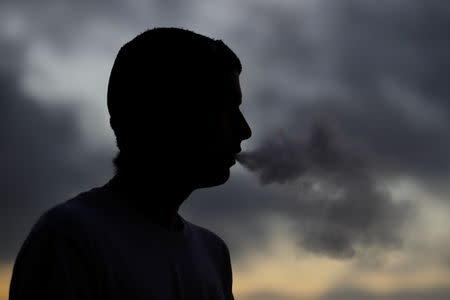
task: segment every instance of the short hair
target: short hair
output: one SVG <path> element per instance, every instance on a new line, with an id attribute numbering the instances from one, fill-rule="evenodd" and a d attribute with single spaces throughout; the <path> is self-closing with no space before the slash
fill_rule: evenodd
<path id="1" fill-rule="evenodd" d="M 185 109 L 197 104 L 203 105 L 200 100 L 206 100 L 201 97 L 191 97 L 196 93 L 200 92 L 200 82 L 203 88 L 213 88 L 215 80 L 226 72 L 233 71 L 242 72 L 241 62 L 234 52 L 220 40 L 216 40 L 182 28 L 155 28 L 143 32 L 127 43 L 120 49 L 116 58 L 109 78 L 107 98 L 107 104 L 112 126 L 117 140 L 117 146 L 121 149 L 120 137 L 121 133 L 121 127 L 125 127 L 130 120 L 143 109 L 157 109 L 171 107 L 171 113 L 175 108 Z M 214 101 L 211 96 L 207 101 Z"/>

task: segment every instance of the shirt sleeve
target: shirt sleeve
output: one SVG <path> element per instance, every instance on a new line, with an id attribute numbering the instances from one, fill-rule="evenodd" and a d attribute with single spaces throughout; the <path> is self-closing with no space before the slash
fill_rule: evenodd
<path id="1" fill-rule="evenodd" d="M 92 284 L 93 282 L 87 267 L 87 262 L 83 256 L 83 252 L 75 238 L 71 237 L 70 232 L 67 232 L 56 224 L 51 225 L 47 222 L 41 220 L 34 227 L 25 241 L 16 259 L 11 280 L 9 299 L 13 300 L 36 299 L 47 299 L 51 300 L 55 299 L 94 299 Z"/>

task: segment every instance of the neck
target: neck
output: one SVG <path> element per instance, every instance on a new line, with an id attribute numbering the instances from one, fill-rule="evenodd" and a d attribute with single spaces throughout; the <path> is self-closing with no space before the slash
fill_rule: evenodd
<path id="1" fill-rule="evenodd" d="M 184 184 L 180 184 L 176 182 L 169 182 L 159 179 L 146 177 L 128 173 L 121 172 L 116 174 L 112 180 L 113 186 L 125 204 L 138 213 L 143 215 L 151 221 L 169 230 L 181 230 L 182 224 L 179 218 L 178 211 L 180 206 L 184 202 L 194 189 Z"/>

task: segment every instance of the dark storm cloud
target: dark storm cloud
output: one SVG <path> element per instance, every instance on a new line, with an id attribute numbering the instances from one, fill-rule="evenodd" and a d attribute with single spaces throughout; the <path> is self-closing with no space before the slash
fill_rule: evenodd
<path id="1" fill-rule="evenodd" d="M 284 193 L 272 200 L 258 202 L 245 195 L 240 199 L 253 204 L 238 212 L 239 216 L 248 213 L 245 222 L 249 222 L 253 215 L 279 212 L 297 221 L 296 231 L 300 244 L 307 249 L 336 257 L 351 257 L 357 245 L 383 247 L 395 246 L 401 244 L 402 225 L 411 208 L 406 204 L 394 203 L 381 183 L 394 178 L 414 177 L 422 183 L 446 185 L 450 164 L 450 135 L 448 68 L 450 61 L 450 39 L 446 31 L 450 5 L 440 1 L 402 1 L 393 3 L 388 1 L 322 1 L 315 18 L 317 36 L 309 32 L 307 16 L 297 10 L 268 10 L 256 5 L 247 11 L 250 19 L 271 26 L 264 26 L 249 39 L 257 45 L 254 55 L 248 59 L 255 65 L 264 66 L 265 73 L 259 73 L 261 85 L 255 87 L 251 105 L 262 112 L 261 125 L 254 132 L 268 131 L 273 124 L 279 125 L 287 134 L 264 134 L 260 144 L 244 156 L 248 168 L 258 173 L 262 183 L 286 183 L 298 185 L 299 193 L 295 196 Z M 345 138 L 344 142 L 327 131 L 308 130 L 312 121 L 325 117 L 334 121 Z M 271 122 L 266 127 L 262 120 L 280 118 Z M 319 141 L 319 148 L 311 148 L 315 139 Z"/>
<path id="2" fill-rule="evenodd" d="M 126 31 L 135 36 L 154 24 L 172 21 L 176 22 L 178 18 L 182 18 L 180 11 L 187 15 L 191 7 L 184 1 L 136 1 L 132 3 L 117 0 L 107 1 L 103 0 L 99 1 L 74 1 L 66 0 L 60 1 L 46 0 L 41 2 L 25 1 L 3 1 L 0 5 L 0 14 L 5 17 L 14 16 L 24 25 L 26 32 L 21 34 L 30 42 L 37 41 L 44 42 L 61 51 L 69 52 L 75 48 L 83 48 L 76 43 L 81 36 L 92 34 L 91 38 L 96 38 L 100 41 L 105 39 L 102 33 L 106 35 L 106 39 L 110 38 L 109 31 L 117 31 L 117 36 L 113 37 L 122 41 L 123 37 L 119 35 Z M 116 46 L 117 40 L 113 39 L 106 41 Z"/>
<path id="3" fill-rule="evenodd" d="M 252 105 L 261 105 L 263 119 L 280 118 L 274 122 L 287 133 L 264 134 L 259 145 L 242 156 L 247 167 L 257 173 L 262 183 L 286 183 L 297 186 L 300 193 L 295 197 L 285 194 L 272 201 L 259 203 L 252 211 L 279 212 L 297 221 L 296 231 L 301 247 L 336 257 L 352 257 L 357 245 L 381 247 L 400 245 L 403 220 L 411 213 L 409 204 L 394 203 L 382 183 L 394 178 L 413 177 L 425 184 L 446 186 L 450 167 L 450 134 L 448 68 L 450 61 L 450 41 L 447 28 L 450 5 L 440 1 L 405 1 L 399 2 L 345 1 L 322 1 L 317 16 L 317 37 L 308 33 L 307 22 L 300 12 L 277 10 L 266 14 L 266 10 L 249 10 L 252 21 L 264 16 L 272 27 L 262 27 L 265 31 L 252 39 L 262 51 L 250 59 L 254 64 L 263 65 L 267 72 L 257 75 L 263 77 L 261 86 L 257 86 Z M 311 120 L 332 119 L 346 139 L 342 140 L 324 126 L 309 131 Z M 262 126 L 253 131 L 274 129 Z M 303 87 L 312 89 L 315 93 L 309 93 Z"/>
<path id="4" fill-rule="evenodd" d="M 86 188 L 100 182 L 107 173 L 109 164 L 107 155 L 85 154 L 83 148 L 79 145 L 81 141 L 73 114 L 67 109 L 47 109 L 38 105 L 36 101 L 22 91 L 20 84 L 21 65 L 17 62 L 21 61 L 21 49 L 7 41 L 3 41 L 1 53 L 2 61 L 7 62 L 15 62 L 15 64 L 4 63 L 0 64 L 0 138 L 2 145 L 0 149 L 0 192 L 1 196 L 0 209 L 2 215 L 0 219 L 0 233 L 2 245 L 0 253 L 0 261 L 7 261 L 13 259 L 22 241 L 39 214 L 52 205 L 73 196 L 81 189 Z"/>
<path id="5" fill-rule="evenodd" d="M 260 41 L 260 48 L 267 50 L 257 63 L 264 64 L 268 70 L 281 70 L 285 71 L 265 74 L 264 86 L 259 87 L 255 97 L 271 111 L 281 110 L 280 127 L 288 127 L 286 121 L 297 127 L 307 126 L 306 121 L 325 114 L 337 120 L 346 134 L 371 149 L 378 164 L 376 171 L 390 175 L 412 175 L 424 180 L 438 180 L 447 176 L 450 165 L 450 122 L 448 72 L 450 61 L 450 40 L 448 30 L 450 4 L 440 1 L 395 1 L 321 1 L 320 12 L 316 15 L 317 35 L 308 35 L 308 30 L 302 18 L 295 18 L 295 14 L 283 13 L 268 15 L 273 18 L 274 29 Z M 305 92 L 308 86 L 316 90 L 314 96 Z M 275 78 L 283 74 L 282 80 Z"/>
<path id="6" fill-rule="evenodd" d="M 265 148 L 255 148 L 256 158 L 265 161 L 266 167 L 260 170 L 264 182 L 294 183 L 294 193 L 270 184 L 261 188 L 238 177 L 223 187 L 195 193 L 184 206 L 199 222 L 211 226 L 224 235 L 235 250 L 266 243 L 269 234 L 267 230 L 269 215 L 277 214 L 294 221 L 293 236 L 306 249 L 336 257 L 351 257 L 356 245 L 377 246 L 383 247 L 397 245 L 403 216 L 402 206 L 392 203 L 389 196 L 377 182 L 380 176 L 415 176 L 422 180 L 448 177 L 450 145 L 448 137 L 449 117 L 447 74 L 450 40 L 447 36 L 448 6 L 444 1 L 341 1 L 322 1 L 312 17 L 296 6 L 280 9 L 259 4 L 249 4 L 245 19 L 229 25 L 236 28 L 228 38 L 240 41 L 237 53 L 252 49 L 243 60 L 246 76 L 260 77 L 259 82 L 249 77 L 247 90 L 254 90 L 252 101 L 243 100 L 249 112 L 260 111 L 263 118 L 254 123 L 254 132 L 266 137 Z M 87 170 L 72 138 L 77 135 L 71 114 L 62 110 L 47 110 L 36 104 L 21 89 L 16 66 L 2 77 L 2 94 L 16 100 L 11 109 L 26 117 L 28 124 L 15 115 L 6 115 L 10 128 L 0 139 L 4 141 L 16 132 L 4 152 L 9 161 L 18 156 L 25 165 L 9 177 L 8 192 L 15 201 L 7 200 L 7 207 L 12 215 L 35 214 L 47 203 L 59 201 L 61 197 L 47 184 L 51 182 L 62 190 L 72 189 L 72 179 L 94 182 L 82 171 Z M 171 6 L 167 0 L 141 6 L 124 2 L 50 1 L 38 3 L 11 1 L 2 3 L 4 11 L 16 11 L 25 17 L 29 39 L 43 39 L 61 49 L 72 47 L 76 36 L 97 23 L 91 21 L 107 19 L 112 26 L 133 28 L 140 31 L 163 20 L 168 16 L 178 24 L 189 26 L 189 18 L 183 12 L 201 11 L 200 5 Z M 310 121 L 325 116 L 336 121 L 345 138 L 344 142 L 325 126 L 309 131 Z M 278 119 L 273 123 L 287 129 L 287 135 L 271 137 L 268 119 Z M 268 155 L 281 149 L 296 160 Z M 7 244 L 17 243 L 13 235 L 20 231 L 13 225 Z M 17 223 L 13 217 L 3 218 L 4 227 Z M 20 56 L 5 61 L 21 61 Z M 259 66 L 263 72 L 252 72 Z M 311 95 L 304 89 L 315 90 Z"/>

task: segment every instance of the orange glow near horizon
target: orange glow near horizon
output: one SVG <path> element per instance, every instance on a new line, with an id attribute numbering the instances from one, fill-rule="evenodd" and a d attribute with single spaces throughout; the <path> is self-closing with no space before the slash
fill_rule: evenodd
<path id="1" fill-rule="evenodd" d="M 11 278 L 12 271 L 13 265 L 11 264 L 0 265 L 0 300 L 7 300 L 9 296 L 9 286 Z"/>
<path id="2" fill-rule="evenodd" d="M 319 256 L 308 255 L 303 258 L 291 256 L 295 254 L 284 249 L 267 257 L 256 255 L 252 257 L 245 264 L 234 263 L 234 281 L 233 290 L 236 299 L 252 299 L 251 295 L 260 292 L 271 292 L 289 296 L 293 298 L 308 299 L 318 299 L 327 292 L 338 287 L 358 288 L 376 294 L 385 294 L 407 290 L 427 290 L 435 287 L 450 286 L 450 271 L 445 269 L 430 268 L 415 272 L 409 272 L 402 274 L 390 274 L 385 271 L 360 272 L 353 270 L 351 260 L 341 261 Z M 6 264 L 0 267 L 0 300 L 7 300 L 12 268 L 12 264 Z"/>

